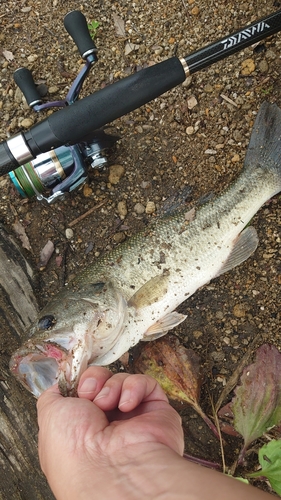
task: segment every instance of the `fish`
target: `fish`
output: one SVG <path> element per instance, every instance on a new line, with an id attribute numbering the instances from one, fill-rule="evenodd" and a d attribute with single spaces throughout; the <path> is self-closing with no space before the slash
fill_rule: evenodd
<path id="1" fill-rule="evenodd" d="M 245 261 L 257 249 L 258 239 L 256 230 L 248 224 L 256 213 L 265 202 L 281 191 L 281 110 L 277 105 L 264 102 L 257 115 L 253 128 L 243 167 L 239 176 L 221 195 L 186 213 L 186 208 L 155 220 L 143 230 L 100 257 L 79 274 L 44 307 L 38 318 L 28 330 L 24 344 L 11 356 L 10 369 L 22 384 L 37 397 L 48 388 L 57 382 L 63 395 L 76 396 L 80 377 L 89 365 L 108 366 L 140 341 L 149 341 L 160 337 L 185 320 L 186 316 L 176 311 L 177 307 L 205 284 Z"/>

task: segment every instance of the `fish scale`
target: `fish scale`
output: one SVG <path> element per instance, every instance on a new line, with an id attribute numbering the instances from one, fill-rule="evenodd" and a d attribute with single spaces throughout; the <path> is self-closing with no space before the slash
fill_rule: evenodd
<path id="1" fill-rule="evenodd" d="M 263 204 L 281 190 L 281 110 L 275 105 L 264 102 L 256 118 L 242 172 L 238 178 L 223 194 L 191 212 L 184 211 L 154 220 L 150 226 L 100 258 L 81 273 L 43 309 L 40 316 L 28 332 L 28 339 L 12 357 L 10 367 L 22 384 L 37 396 L 44 390 L 58 381 L 62 394 L 75 395 L 80 376 L 89 364 L 108 365 L 141 340 L 154 340 L 185 320 L 186 316 L 177 312 L 176 308 L 199 288 L 214 278 L 240 264 L 254 252 L 258 244 L 257 231 L 247 224 Z"/>

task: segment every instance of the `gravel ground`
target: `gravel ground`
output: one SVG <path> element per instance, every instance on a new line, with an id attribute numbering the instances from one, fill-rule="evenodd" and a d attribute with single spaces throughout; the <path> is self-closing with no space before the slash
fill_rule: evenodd
<path id="1" fill-rule="evenodd" d="M 10 228 L 18 219 L 24 227 L 30 243 L 30 259 L 38 267 L 40 251 L 49 239 L 54 242 L 56 251 L 45 270 L 40 273 L 40 304 L 45 304 L 60 287 L 104 251 L 111 248 L 143 227 L 157 214 L 166 198 L 190 184 L 194 201 L 211 193 L 219 193 L 237 177 L 242 166 L 253 122 L 260 105 L 266 99 L 281 104 L 280 87 L 281 37 L 277 34 L 255 48 L 251 47 L 195 75 L 180 86 L 111 124 L 108 132 L 120 135 L 121 139 L 109 156 L 109 168 L 102 172 L 91 171 L 87 185 L 55 205 L 47 206 L 34 199 L 27 201 L 20 198 L 8 178 L 0 178 L 1 195 L 0 200 L 1 220 Z M 1 8 L 1 48 L 12 53 L 12 61 L 0 53 L 1 80 L 0 84 L 1 140 L 41 120 L 45 114 L 36 115 L 27 107 L 11 76 L 17 67 L 26 66 L 32 70 L 35 81 L 46 86 L 48 100 L 63 98 L 82 63 L 76 47 L 63 28 L 63 16 L 72 9 L 81 9 L 89 22 L 100 21 L 95 40 L 100 58 L 83 87 L 83 96 L 91 93 L 142 68 L 174 55 L 183 56 L 277 9 L 281 3 L 265 0 L 242 2 L 216 0 L 166 0 L 147 2 L 143 0 L 111 2 L 107 0 L 81 2 L 53 0 L 7 0 Z M 197 351 L 201 357 L 205 380 L 202 396 L 202 406 L 211 413 L 210 395 L 216 401 L 226 382 L 254 341 L 256 346 L 269 341 L 279 348 L 281 339 L 279 306 L 281 277 L 280 251 L 280 196 L 276 196 L 259 211 L 253 221 L 260 237 L 260 244 L 254 255 L 243 265 L 210 283 L 180 307 L 180 311 L 188 315 L 188 320 L 174 331 L 184 345 Z M 189 410 L 182 409 L 187 433 L 187 449 L 207 459 L 219 459 L 219 447 Z M 102 202 L 100 207 L 78 224 L 75 219 Z M 10 352 L 14 348 L 7 339 L 1 339 L 1 350 Z M 238 442 L 230 442 L 228 452 L 230 465 Z M 119 35 L 115 19 L 124 21 L 124 36 Z M 111 181 L 115 170 L 119 172 L 116 185 Z M 190 421 L 195 427 L 190 432 Z"/>

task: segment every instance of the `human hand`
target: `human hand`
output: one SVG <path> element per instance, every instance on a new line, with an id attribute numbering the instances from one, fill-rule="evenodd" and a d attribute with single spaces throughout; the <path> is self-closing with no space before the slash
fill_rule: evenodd
<path id="1" fill-rule="evenodd" d="M 112 485 L 112 495 L 117 499 L 116 487 L 119 488 L 120 498 L 137 498 L 129 491 L 131 478 L 130 469 L 151 457 L 168 450 L 176 454 L 183 455 L 183 435 L 179 415 L 169 404 L 166 396 L 156 381 L 150 377 L 143 375 L 113 374 L 105 368 L 93 366 L 87 369 L 81 378 L 78 388 L 78 398 L 64 398 L 60 394 L 57 386 L 53 386 L 38 399 L 39 445 L 39 455 L 41 466 L 57 499 L 92 498 L 93 487 L 97 498 L 109 498 Z M 124 480 L 121 487 L 127 490 L 122 493 L 119 482 L 124 475 L 127 477 L 126 486 Z M 104 497 L 102 491 L 107 491 Z"/>

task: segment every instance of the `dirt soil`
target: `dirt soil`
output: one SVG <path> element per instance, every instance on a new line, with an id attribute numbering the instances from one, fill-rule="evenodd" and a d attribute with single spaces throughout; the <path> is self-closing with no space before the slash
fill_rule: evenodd
<path id="1" fill-rule="evenodd" d="M 107 129 L 108 133 L 120 135 L 120 140 L 108 156 L 109 166 L 103 171 L 90 170 L 88 183 L 64 200 L 50 206 L 34 199 L 22 199 L 7 176 L 0 179 L 1 194 L 0 207 L 1 220 L 12 232 L 15 221 L 21 222 L 30 242 L 29 258 L 35 267 L 39 265 L 41 248 L 50 240 L 55 244 L 55 251 L 45 270 L 41 271 L 38 299 L 42 306 L 72 277 L 96 258 L 145 226 L 156 217 L 166 199 L 190 184 L 194 201 L 210 194 L 218 194 L 237 177 L 241 169 L 255 116 L 262 102 L 266 99 L 281 105 L 280 77 L 281 69 L 281 37 L 276 35 L 198 73 L 181 85 L 137 110 L 117 120 Z M 63 99 L 82 64 L 77 48 L 63 27 L 64 14 L 74 9 L 82 10 L 90 24 L 94 19 L 100 23 L 95 39 L 99 58 L 84 85 L 82 95 L 87 95 L 140 69 L 174 55 L 183 56 L 247 24 L 280 8 L 281 3 L 271 0 L 240 1 L 208 0 L 115 1 L 6 0 L 1 7 L 0 59 L 1 77 L 0 86 L 1 140 L 41 120 L 47 113 L 36 114 L 29 109 L 13 80 L 13 73 L 18 67 L 25 66 L 32 70 L 35 82 L 46 88 L 44 100 Z M 204 379 L 200 405 L 212 416 L 211 401 L 216 402 L 225 385 L 243 357 L 266 342 L 281 348 L 280 305 L 281 264 L 280 230 L 281 226 L 280 196 L 276 196 L 259 211 L 252 222 L 258 232 L 260 243 L 254 255 L 242 265 L 205 286 L 180 307 L 180 311 L 188 316 L 187 320 L 173 331 L 183 345 L 194 350 L 200 355 Z M 187 453 L 221 463 L 220 445 L 197 415 L 187 407 L 181 407 L 184 422 Z M 225 449 L 227 466 L 231 467 L 242 441 L 228 438 Z M 121 165 L 125 170 L 114 185 L 109 176 L 113 165 Z M 7 338 L 1 340 L 1 351 L 10 354 L 16 346 Z M 124 36 L 119 35 L 115 19 L 124 21 Z M 99 206 L 78 223 L 76 218 Z M 117 363 L 115 369 L 127 369 L 123 363 Z"/>

